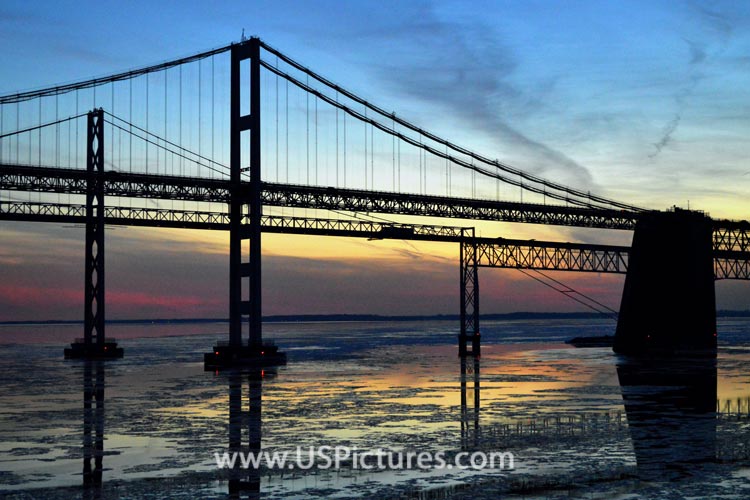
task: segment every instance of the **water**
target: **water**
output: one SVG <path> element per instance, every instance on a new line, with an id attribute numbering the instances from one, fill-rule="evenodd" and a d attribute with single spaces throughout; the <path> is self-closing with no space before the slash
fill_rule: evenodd
<path id="1" fill-rule="evenodd" d="M 0 495 L 12 498 L 404 498 L 516 498 L 716 498 L 750 497 L 750 416 L 750 379 L 750 320 L 726 318 L 719 323 L 720 350 L 716 365 L 693 361 L 660 366 L 626 364 L 606 348 L 574 349 L 562 342 L 572 336 L 613 334 L 613 323 L 605 320 L 541 320 L 483 322 L 483 355 L 476 367 L 472 360 L 463 366 L 456 355 L 455 322 L 310 323 L 266 325 L 266 333 L 288 353 L 288 366 L 253 374 L 217 374 L 203 371 L 202 356 L 227 327 L 223 324 L 115 325 L 107 330 L 125 349 L 124 359 L 97 364 L 62 360 L 62 345 L 80 334 L 81 325 L 0 326 Z M 217 469 L 214 454 L 229 450 L 231 434 L 245 444 L 259 433 L 264 451 L 294 451 L 297 446 L 344 446 L 362 451 L 375 449 L 455 453 L 502 451 L 514 454 L 514 470 L 459 470 L 455 469 L 363 470 L 348 462 L 338 469 L 286 470 L 263 468 L 256 474 Z M 229 494 L 237 478 L 250 485 L 250 490 Z M 101 487 L 82 488 L 84 481 L 96 482 L 101 473 Z"/>

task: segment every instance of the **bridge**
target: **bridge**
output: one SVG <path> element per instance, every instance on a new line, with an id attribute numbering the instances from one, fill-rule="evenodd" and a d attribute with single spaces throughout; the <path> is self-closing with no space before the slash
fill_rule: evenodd
<path id="1" fill-rule="evenodd" d="M 123 352 L 105 336 L 105 227 L 113 225 L 230 231 L 229 341 L 206 356 L 207 367 L 282 360 L 263 343 L 261 317 L 261 237 L 267 233 L 449 242 L 460 245 L 461 316 L 459 354 L 480 356 L 478 267 L 627 274 L 614 350 L 634 354 L 647 350 L 716 350 L 714 279 L 750 279 L 750 224 L 746 221 L 715 220 L 703 213 L 676 209 L 660 213 L 547 180 L 455 144 L 365 100 L 301 64 L 256 37 L 199 54 L 109 76 L 0 96 L 0 219 L 25 222 L 76 223 L 86 225 L 84 338 L 68 354 L 96 358 Z M 573 242 L 539 241 L 476 236 L 474 223 L 505 222 L 634 231 L 633 247 Z"/>

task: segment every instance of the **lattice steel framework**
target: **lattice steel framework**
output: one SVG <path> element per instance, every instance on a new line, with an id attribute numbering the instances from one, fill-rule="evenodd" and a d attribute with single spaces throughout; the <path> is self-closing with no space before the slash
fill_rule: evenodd
<path id="1" fill-rule="evenodd" d="M 628 230 L 634 229 L 637 214 L 625 211 L 497 201 L 346 189 L 302 186 L 268 183 L 261 183 L 261 205 L 270 206 L 336 210 L 479 220 L 529 223 Z M 231 181 L 173 176 L 122 173 L 110 171 L 105 173 L 105 195 L 112 196 L 228 203 L 230 199 Z M 12 165 L 0 165 L 0 189 L 22 191 L 85 194 L 85 174 L 83 170 Z M 251 182 L 235 188 L 247 196 L 251 195 Z"/>
<path id="2" fill-rule="evenodd" d="M 502 239 L 475 239 L 478 250 L 478 266 L 493 267 L 594 272 L 624 273 L 627 269 L 628 247 Z M 456 226 L 444 226 L 417 224 L 396 224 L 373 221 L 262 215 L 261 220 L 262 231 L 276 233 L 423 241 L 459 242 L 467 238 L 471 228 Z M 105 223 L 115 225 L 222 230 L 229 230 L 229 212 L 114 206 L 106 206 L 104 210 Z M 86 223 L 86 206 L 81 204 L 69 204 L 34 202 L 14 202 L 0 201 L 0 220 L 31 221 L 57 223 Z M 750 251 L 714 251 L 715 279 L 750 280 Z M 243 226 L 249 223 L 249 214 L 243 214 Z"/>
<path id="3" fill-rule="evenodd" d="M 481 356 L 479 321 L 479 290 L 478 273 L 477 246 L 473 243 L 474 239 L 470 237 L 460 243 L 460 316 L 461 328 L 459 336 L 459 356 Z M 471 350 L 468 349 L 471 344 Z"/>
<path id="4" fill-rule="evenodd" d="M 261 228 L 265 232 L 350 237 L 361 237 L 373 239 L 388 239 L 459 242 L 471 228 L 417 224 L 401 224 L 363 220 L 291 217 L 285 216 L 263 215 L 261 219 Z M 228 213 L 175 209 L 116 206 L 105 207 L 105 220 L 106 224 L 159 227 L 228 230 L 230 226 Z M 12 202 L 0 201 L 0 220 L 30 221 L 60 223 L 85 223 L 85 205 L 31 202 Z M 247 231 L 250 217 L 246 212 L 243 216 L 243 231 Z"/>
<path id="5" fill-rule="evenodd" d="M 478 267 L 489 267 L 578 271 L 616 273 L 626 273 L 627 266 L 628 247 L 567 243 L 544 242 L 498 239 L 467 238 L 460 243 L 460 289 L 461 331 L 459 335 L 459 356 L 479 356 L 481 352 L 479 317 L 479 290 Z M 471 351 L 467 348 L 471 342 Z"/>
<path id="6" fill-rule="evenodd" d="M 85 259 L 84 342 L 87 347 L 97 344 L 99 350 L 103 347 L 105 340 L 105 223 L 104 186 L 102 176 L 104 169 L 104 151 L 103 112 L 101 108 L 88 113 L 87 124 L 87 163 L 85 220 L 86 224 L 85 249 Z"/>
<path id="7" fill-rule="evenodd" d="M 713 239 L 714 251 L 729 251 L 750 252 L 750 222 L 746 221 L 730 221 L 723 220 L 719 221 L 714 221 L 713 228 Z"/>
<path id="8" fill-rule="evenodd" d="M 107 171 L 102 174 L 105 196 L 113 196 L 154 199 L 228 203 L 230 198 L 230 185 L 228 180 L 212 179 Z M 0 164 L 0 189 L 19 191 L 76 194 L 86 194 L 86 170 L 79 169 Z"/>
<path id="9" fill-rule="evenodd" d="M 512 268 L 587 272 L 608 273 L 627 273 L 629 247 L 572 243 L 543 242 L 499 239 L 494 241 L 477 241 L 473 243 L 477 253 L 477 266 L 482 267 Z"/>
<path id="10" fill-rule="evenodd" d="M 750 280 L 750 251 L 744 252 L 714 252 L 714 270 L 715 280 L 727 279 Z"/>
<path id="11" fill-rule="evenodd" d="M 604 209 L 593 209 L 563 206 L 467 199 L 450 197 L 381 192 L 358 190 L 287 185 L 266 183 L 263 192 L 263 203 L 270 206 L 293 207 L 424 216 L 478 220 L 514 222 L 628 230 L 634 229 L 637 214 L 633 212 Z"/>

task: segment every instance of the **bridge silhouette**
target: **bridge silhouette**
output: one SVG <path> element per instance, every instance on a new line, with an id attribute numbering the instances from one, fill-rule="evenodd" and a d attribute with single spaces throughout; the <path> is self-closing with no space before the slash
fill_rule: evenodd
<path id="1" fill-rule="evenodd" d="M 283 362 L 283 355 L 263 341 L 261 318 L 261 239 L 264 232 L 309 235 L 452 242 L 460 244 L 460 355 L 480 355 L 478 267 L 627 274 L 614 349 L 625 353 L 660 350 L 716 350 L 714 279 L 750 279 L 750 224 L 746 221 L 715 220 L 703 213 L 678 209 L 662 212 L 624 203 L 551 181 L 462 147 L 377 106 L 316 73 L 255 37 L 199 54 L 115 75 L 0 96 L 0 220 L 85 224 L 85 336 L 67 351 L 69 356 L 97 358 L 123 354 L 121 348 L 105 338 L 105 226 L 114 225 L 222 230 L 230 231 L 229 339 L 206 356 L 206 367 L 215 368 L 247 362 Z M 633 246 L 479 237 L 465 221 L 539 224 L 635 232 Z M 458 225 L 425 224 L 422 218 L 464 220 Z"/>

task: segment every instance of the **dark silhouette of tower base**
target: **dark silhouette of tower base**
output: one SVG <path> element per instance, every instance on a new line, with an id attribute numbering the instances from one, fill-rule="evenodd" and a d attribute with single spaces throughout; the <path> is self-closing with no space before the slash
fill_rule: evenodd
<path id="1" fill-rule="evenodd" d="M 716 321 L 712 232 L 712 220 L 702 213 L 676 209 L 672 211 L 644 214 L 637 224 L 635 229 L 614 343 L 614 352 L 631 355 L 690 353 L 704 355 L 716 355 Z"/>

